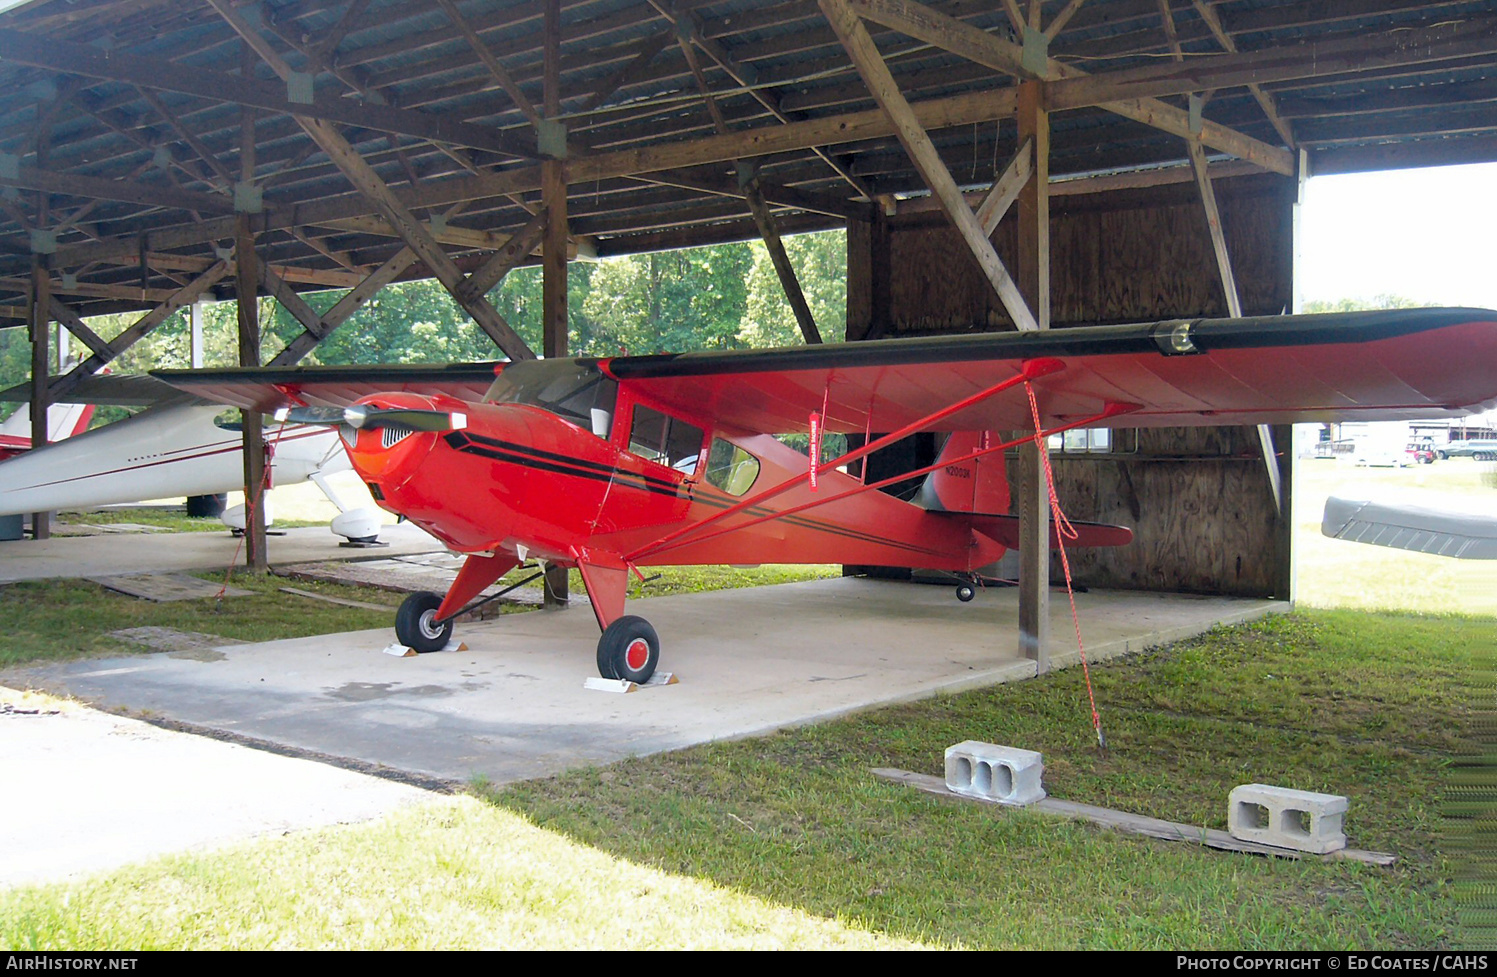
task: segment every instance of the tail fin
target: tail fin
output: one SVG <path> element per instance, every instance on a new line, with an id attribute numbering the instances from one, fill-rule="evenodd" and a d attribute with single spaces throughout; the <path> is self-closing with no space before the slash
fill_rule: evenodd
<path id="1" fill-rule="evenodd" d="M 1009 514 L 1011 500 L 1003 453 L 996 452 L 979 458 L 942 466 L 931 473 L 922 486 L 917 503 L 932 511 L 971 516 L 972 528 L 1011 549 L 1019 546 L 1019 516 Z M 1104 547 L 1125 545 L 1132 540 L 1132 532 L 1125 527 L 1072 520 L 1077 537 L 1066 542 L 1068 546 Z M 1000 440 L 995 432 L 968 432 L 951 433 L 937 461 L 962 458 Z M 1051 548 L 1058 546 L 1056 527 L 1051 524 Z"/>
<path id="2" fill-rule="evenodd" d="M 970 513 L 1004 514 L 1010 511 L 1010 495 L 1003 453 L 997 452 L 953 464 L 944 463 L 949 460 L 962 458 L 1001 440 L 994 431 L 958 431 L 950 434 L 937 459 L 941 466 L 928 475 L 916 500 L 918 504 L 930 510 Z"/>

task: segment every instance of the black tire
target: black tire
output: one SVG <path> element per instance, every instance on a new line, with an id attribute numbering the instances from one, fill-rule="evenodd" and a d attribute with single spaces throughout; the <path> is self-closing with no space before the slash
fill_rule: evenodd
<path id="1" fill-rule="evenodd" d="M 185 506 L 187 517 L 192 518 L 216 518 L 222 515 L 225 510 L 227 502 L 227 494 L 214 494 L 187 497 Z"/>
<path id="2" fill-rule="evenodd" d="M 437 651 L 446 646 L 453 633 L 455 623 L 450 619 L 438 626 L 433 623 L 436 612 L 442 601 L 441 596 L 428 592 L 419 592 L 406 597 L 397 611 L 395 628 L 398 641 L 420 653 Z"/>
<path id="3" fill-rule="evenodd" d="M 962 602 L 971 602 L 975 597 L 976 592 L 974 586 L 968 583 L 961 583 L 956 588 L 956 595 L 958 600 Z"/>
<path id="4" fill-rule="evenodd" d="M 603 678 L 627 680 L 639 684 L 647 682 L 654 673 L 659 663 L 660 649 L 658 636 L 654 628 L 644 619 L 638 616 L 626 615 L 616 620 L 605 629 L 599 640 L 597 648 L 597 666 Z"/>

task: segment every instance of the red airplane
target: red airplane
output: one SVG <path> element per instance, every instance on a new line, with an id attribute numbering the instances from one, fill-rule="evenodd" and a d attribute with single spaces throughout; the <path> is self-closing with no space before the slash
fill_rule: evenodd
<path id="1" fill-rule="evenodd" d="M 437 650 L 450 640 L 453 619 L 498 578 L 528 560 L 580 569 L 600 628 L 597 662 L 603 676 L 645 682 L 659 661 L 659 637 L 643 618 L 623 614 L 629 573 L 657 565 L 819 563 L 912 566 L 950 571 L 964 581 L 957 596 L 970 600 L 972 575 L 1018 542 L 1017 517 L 1010 515 L 1003 452 L 1023 442 L 1079 427 L 1204 426 L 1463 415 L 1497 404 L 1497 311 L 1417 309 L 1313 316 L 1199 320 L 740 351 L 485 364 L 158 372 L 156 376 L 213 401 L 266 411 L 297 404 L 284 419 L 339 426 L 351 460 L 382 507 L 404 516 L 468 558 L 446 596 L 412 594 L 396 614 L 397 638 L 418 651 Z M 936 464 L 869 483 L 843 469 L 917 430 L 951 432 Z M 818 466 L 771 435 L 809 432 L 813 459 L 823 433 L 863 435 L 867 445 Z M 1121 545 L 1132 535 L 1122 527 L 1078 523 L 1072 545 Z M 929 476 L 914 503 L 875 490 L 920 474 Z"/>

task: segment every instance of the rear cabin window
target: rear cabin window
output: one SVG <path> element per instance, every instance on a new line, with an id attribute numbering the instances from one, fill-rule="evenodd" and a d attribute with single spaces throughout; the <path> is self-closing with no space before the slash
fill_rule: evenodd
<path id="1" fill-rule="evenodd" d="M 760 464 L 757 458 L 743 449 L 720 438 L 714 438 L 709 452 L 705 477 L 710 484 L 731 495 L 742 496 L 754 485 L 760 470 Z"/>
<path id="2" fill-rule="evenodd" d="M 641 405 L 635 405 L 630 436 L 630 451 L 650 461 L 670 467 L 689 475 L 696 469 L 704 439 L 704 432 L 700 428 Z"/>

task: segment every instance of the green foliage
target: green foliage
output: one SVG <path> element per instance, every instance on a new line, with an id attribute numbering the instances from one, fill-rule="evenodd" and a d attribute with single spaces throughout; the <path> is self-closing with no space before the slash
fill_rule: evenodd
<path id="1" fill-rule="evenodd" d="M 785 237 L 785 247 L 823 340 L 829 342 L 842 341 L 845 336 L 846 318 L 846 235 L 841 230 Z M 746 347 L 761 348 L 800 345 L 804 340 L 792 310 L 787 301 L 767 249 L 758 241 L 750 245 L 753 255 L 753 265 L 749 275 L 746 309 L 737 336 Z"/>
<path id="2" fill-rule="evenodd" d="M 568 272 L 569 355 L 593 356 L 794 345 L 803 341 L 764 246 L 756 242 L 621 257 L 600 262 L 573 261 Z M 502 358 L 502 354 L 437 281 L 423 280 L 387 285 L 311 352 L 303 362 L 312 365 L 478 361 Z M 838 341 L 845 332 L 846 278 L 845 233 L 836 231 L 786 237 L 786 247 L 823 337 Z M 189 312 L 182 308 L 119 357 L 111 368 L 119 374 L 191 367 Z M 537 266 L 513 270 L 487 297 L 533 350 L 542 351 L 542 274 Z M 239 364 L 237 306 L 231 301 L 203 306 L 204 367 L 229 367 Z M 261 296 L 257 310 L 261 328 L 261 362 L 267 362 L 302 331 L 302 325 L 272 298 Z M 0 386 L 21 383 L 29 376 L 30 343 L 23 328 L 0 329 Z M 130 327 L 139 315 L 126 313 L 91 318 L 91 327 L 109 340 Z M 346 291 L 302 292 L 302 298 L 319 314 L 333 308 Z M 94 426 L 126 415 L 122 408 L 99 410 Z M 13 405 L 0 405 L 0 418 L 14 409 Z"/>
<path id="3" fill-rule="evenodd" d="M 1303 304 L 1303 312 L 1307 314 L 1429 307 L 1435 307 L 1439 303 L 1429 302 L 1421 302 L 1401 296 L 1384 293 L 1370 298 L 1344 298 L 1333 301 L 1319 299 L 1307 301 Z"/>
<path id="4" fill-rule="evenodd" d="M 586 352 L 595 355 L 643 354 L 708 349 L 727 349 L 739 346 L 738 333 L 747 303 L 749 272 L 754 261 L 747 245 L 735 244 L 680 251 L 653 253 L 604 262 L 593 272 L 590 291 L 582 308 L 591 325 Z"/>

